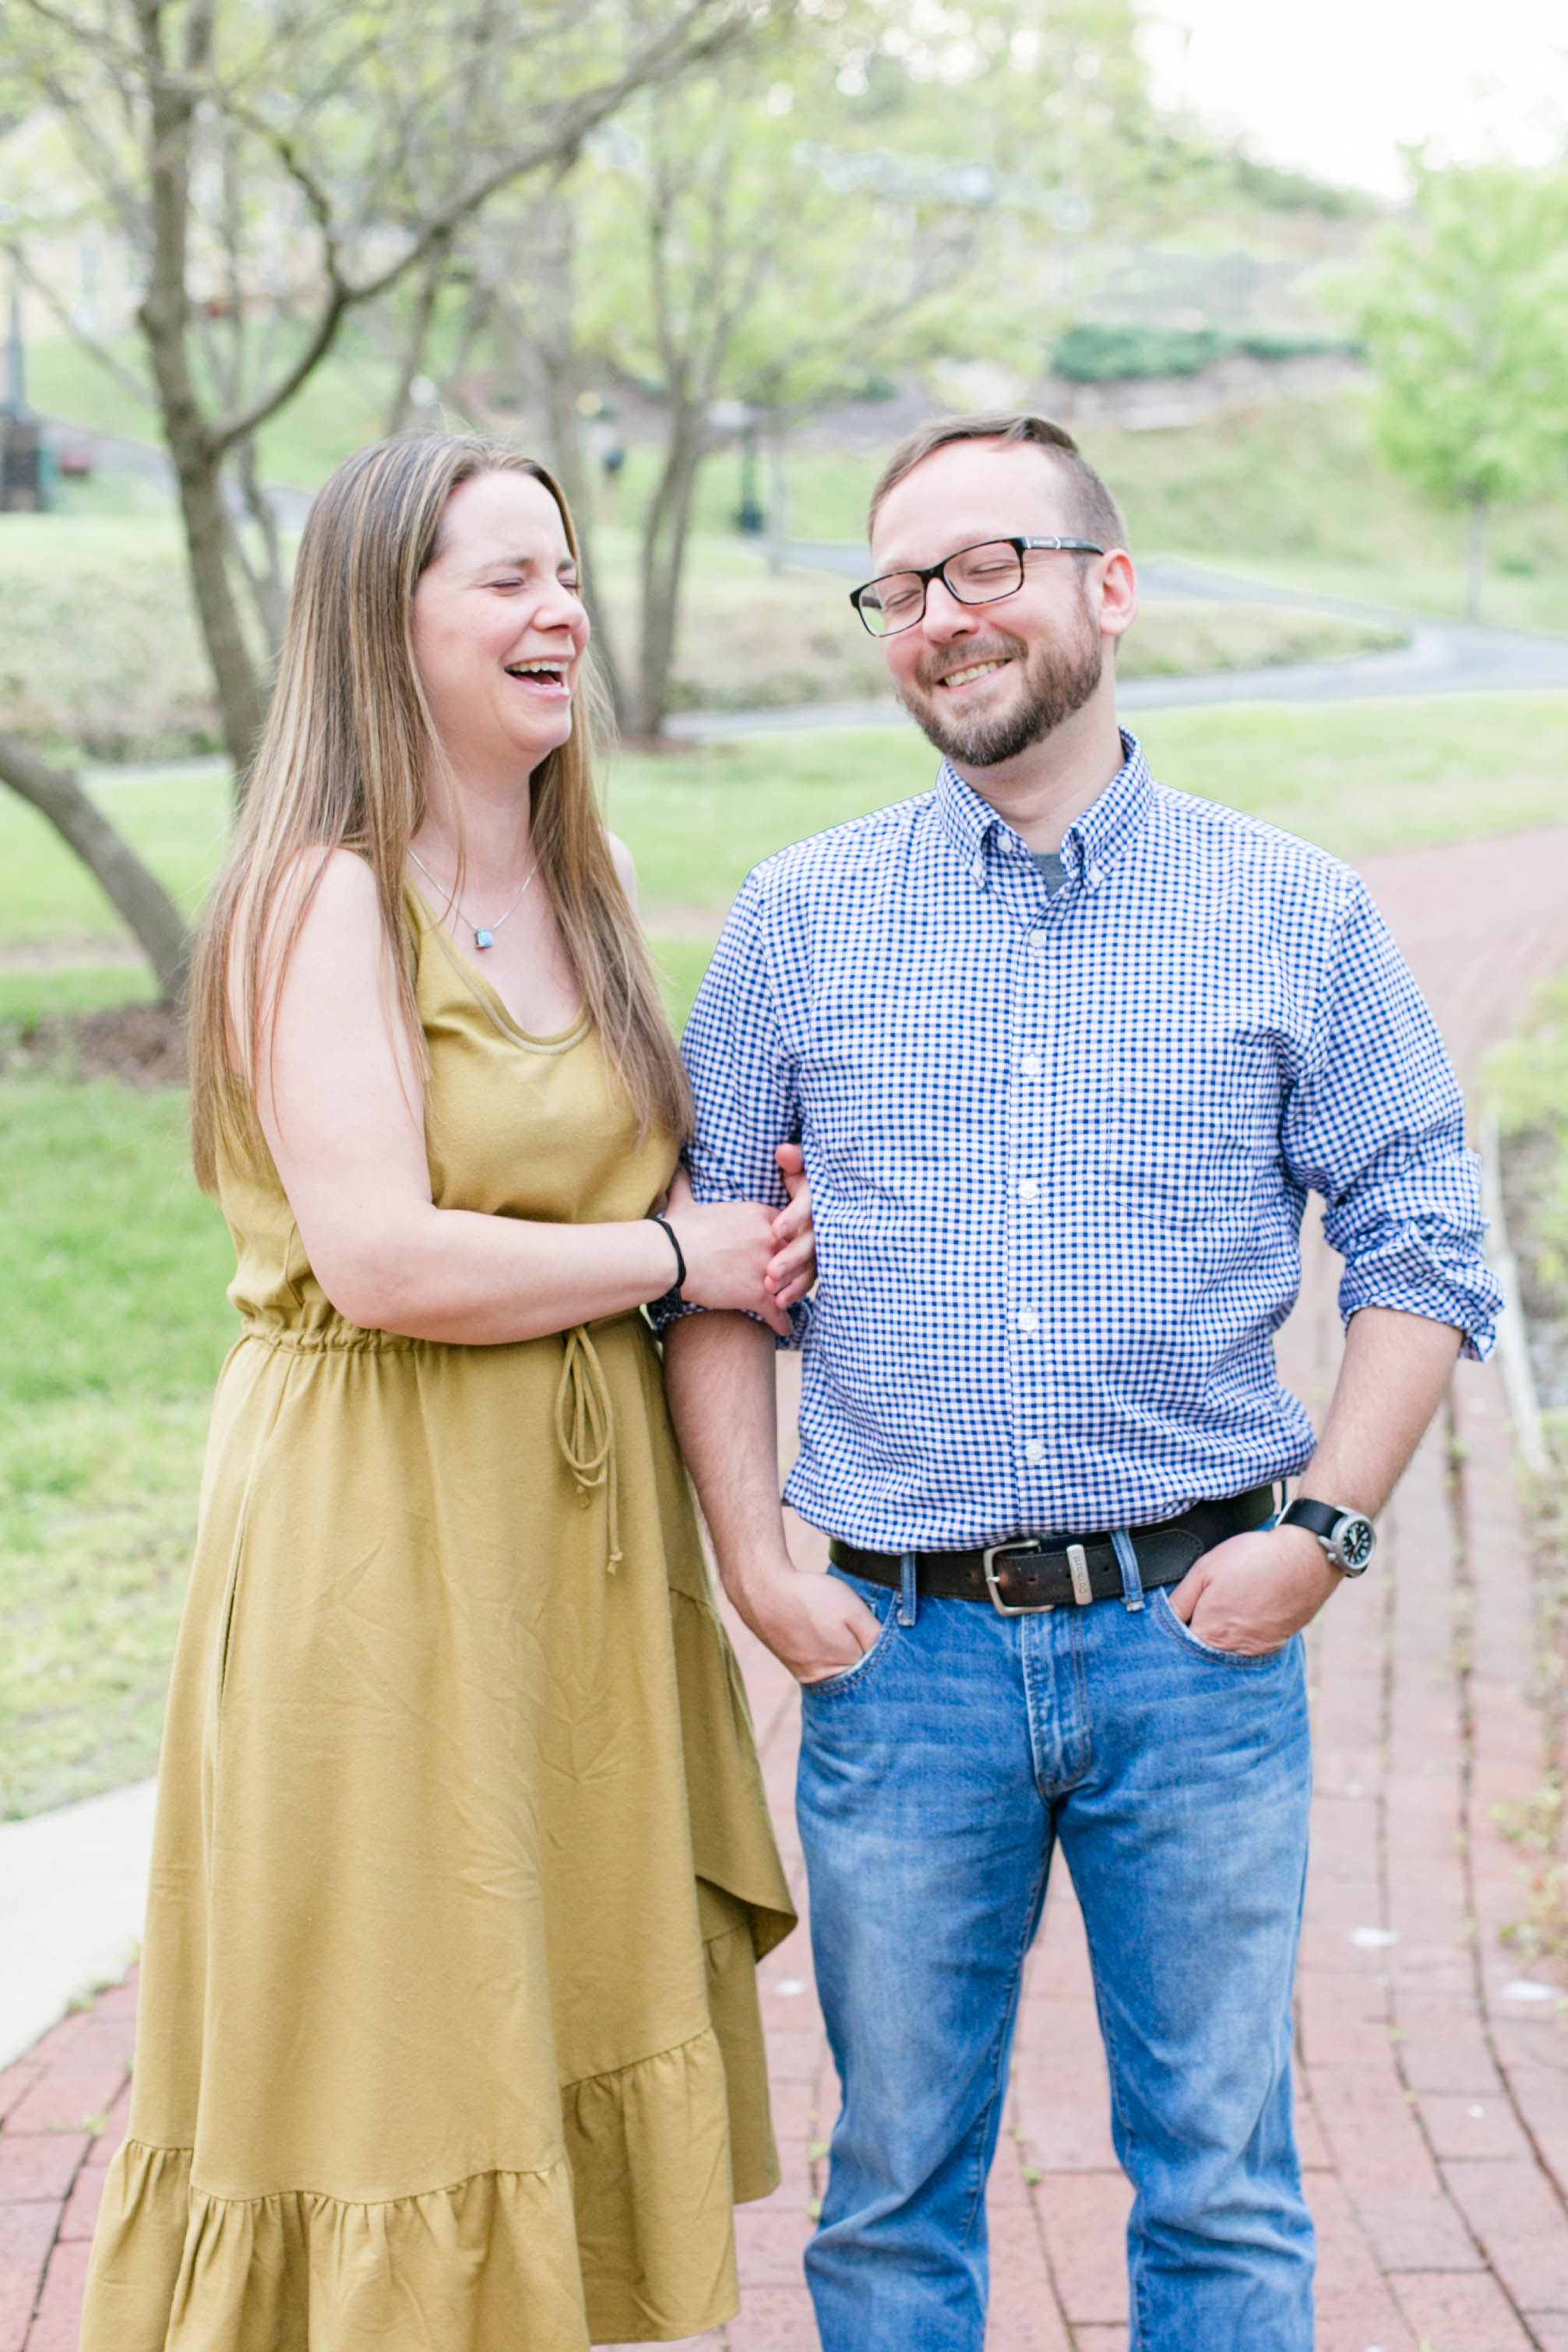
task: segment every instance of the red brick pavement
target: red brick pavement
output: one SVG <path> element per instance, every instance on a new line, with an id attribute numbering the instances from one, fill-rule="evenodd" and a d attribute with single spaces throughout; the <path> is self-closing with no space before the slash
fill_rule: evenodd
<path id="1" fill-rule="evenodd" d="M 1494 1369 L 1466 1366 L 1388 1513 L 1375 1576 L 1329 1610 L 1312 1638 L 1318 1788 L 1298 2000 L 1302 2158 L 1322 2246 L 1318 2352 L 1568 2352 L 1568 2001 L 1512 1990 L 1532 1979 L 1499 1941 L 1522 1907 L 1521 1859 L 1492 1817 L 1539 1787 L 1548 1760 L 1531 1668 L 1534 1596 L 1500 1382 Z M 1026 1977 L 1006 2126 L 989 2194 L 994 2273 L 991 2352 L 1124 2352 L 1126 2311 L 1122 2239 L 1129 2191 L 1113 2156 L 1086 1951 L 1067 1873 L 1058 1870 Z M 83 2263 L 103 2168 L 123 2133 L 135 1975 L 0 2073 L 0 2352 L 68 2352 L 75 2345 Z M 1540 981 L 1568 958 L 1568 828 L 1428 849 L 1370 863 L 1366 873 L 1469 1079 L 1488 1045 L 1513 1027 Z M 702 2345 L 732 2352 L 811 2352 L 816 2341 L 800 2265 L 837 2098 L 802 1933 L 764 1964 L 764 1997 L 784 2179 L 775 2196 L 737 2213 L 743 2313 Z M 786 1672 L 737 1626 L 780 1841 L 802 1908 L 805 1891 L 791 1806 L 799 1706 Z M 1281 1339 L 1286 1377 L 1321 1407 L 1337 1351 L 1333 1261 L 1311 1240 L 1301 1303 Z M 821 1557 L 817 1538 L 797 1530 L 801 1559 Z"/>

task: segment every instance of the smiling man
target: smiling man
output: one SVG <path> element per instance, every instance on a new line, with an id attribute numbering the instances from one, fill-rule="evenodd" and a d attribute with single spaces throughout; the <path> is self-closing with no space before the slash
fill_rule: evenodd
<path id="1" fill-rule="evenodd" d="M 1059 1841 L 1082 1906 L 1112 2082 L 1115 2144 L 1136 2192 L 1129 2229 L 1132 2352 L 1311 2352 L 1312 2242 L 1291 2130 L 1290 2005 L 1305 1866 L 1311 1762 L 1300 1630 L 1375 1549 L 1373 1524 L 1441 1396 L 1458 1349 L 1486 1350 L 1495 1307 L 1458 1090 L 1428 1013 L 1357 877 L 1327 855 L 1224 808 L 1159 787 L 1115 718 L 1113 650 L 1135 614 L 1136 581 L 1114 501 L 1063 432 L 1034 416 L 944 419 L 901 446 L 874 493 L 872 579 L 852 600 L 941 762 L 933 792 L 785 851 L 747 878 L 685 1036 L 700 1118 L 691 1173 L 700 1198 L 758 1197 L 780 1135 L 800 1139 L 812 1188 L 821 1283 L 806 1311 L 800 1446 L 787 1497 L 831 1538 L 830 1577 L 798 1572 L 786 1548 L 777 1486 L 771 1334 L 740 1316 L 690 1315 L 667 1332 L 670 1395 L 728 1591 L 804 1687 L 799 1806 L 819 1985 L 844 2095 L 809 2273 L 825 2352 L 981 2352 L 988 2280 L 983 2189 L 995 2147 L 1020 1975 Z M 1343 1366 L 1321 1438 L 1276 1373 L 1271 1338 L 1295 1301 L 1307 1192 L 1343 1265 Z M 1276 1484 L 1300 1479 L 1281 1518 Z"/>

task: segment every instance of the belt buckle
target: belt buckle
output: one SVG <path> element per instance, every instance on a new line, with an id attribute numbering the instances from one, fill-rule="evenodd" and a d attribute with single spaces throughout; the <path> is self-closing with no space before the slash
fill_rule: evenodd
<path id="1" fill-rule="evenodd" d="M 985 1549 L 982 1555 L 985 1580 L 993 1607 L 1004 1617 L 1037 1613 L 1051 1613 L 1056 1604 L 1043 1603 L 1010 1605 L 1002 1599 L 998 1582 L 995 1563 L 999 1555 L 1017 1553 L 1040 1555 L 1040 1547 L 1015 1542 L 994 1545 Z"/>

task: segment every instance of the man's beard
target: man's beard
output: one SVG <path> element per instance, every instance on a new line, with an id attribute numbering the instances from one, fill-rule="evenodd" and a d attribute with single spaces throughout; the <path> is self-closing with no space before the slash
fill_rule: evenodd
<path id="1" fill-rule="evenodd" d="M 1022 640 L 1000 633 L 946 651 L 936 667 L 935 660 L 922 663 L 915 684 L 925 690 L 919 702 L 901 688 L 900 697 L 929 740 L 945 757 L 963 766 L 986 769 L 1009 761 L 1048 736 L 1084 706 L 1100 683 L 1103 663 L 1103 642 L 1085 607 L 1083 633 L 1071 644 L 1039 644 L 1031 656 Z M 1022 698 L 998 712 L 969 714 L 958 704 L 950 714 L 944 707 L 938 679 L 948 672 L 999 656 L 1022 672 L 1025 691 Z"/>

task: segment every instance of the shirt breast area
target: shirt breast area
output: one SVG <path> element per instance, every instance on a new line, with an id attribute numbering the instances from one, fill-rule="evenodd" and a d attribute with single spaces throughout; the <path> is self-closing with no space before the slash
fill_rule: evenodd
<path id="1" fill-rule="evenodd" d="M 841 866 L 825 900 L 813 890 L 782 927 L 799 941 L 780 1007 L 798 1070 L 802 1133 L 812 1174 L 825 1289 L 841 1238 L 901 1259 L 909 1284 L 948 1290 L 954 1265 L 987 1262 L 1023 1212 L 1045 1245 L 1082 1228 L 1086 1187 L 1114 1198 L 1116 1216 L 1165 1245 L 1179 1236 L 1192 1251 L 1191 1278 L 1212 1279 L 1215 1256 L 1247 1250 L 1249 1213 L 1287 1182 L 1280 1145 L 1282 1102 L 1312 1055 L 1322 971 L 1332 954 L 1335 898 L 1332 871 L 1322 876 L 1314 907 L 1289 895 L 1289 942 L 1280 938 L 1280 881 L 1264 860 L 1158 809 L 1138 844 L 1051 896 L 1030 860 L 993 848 L 982 886 L 935 824 L 909 824 L 882 856 Z"/>

